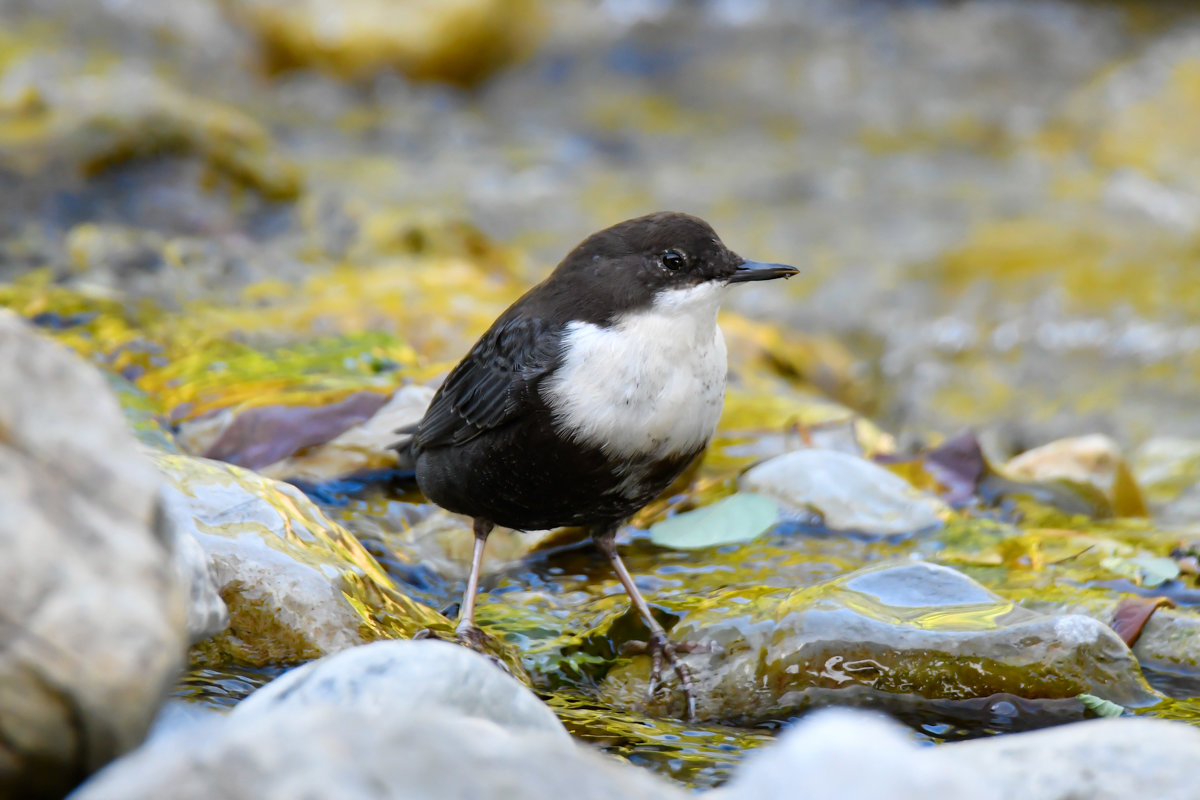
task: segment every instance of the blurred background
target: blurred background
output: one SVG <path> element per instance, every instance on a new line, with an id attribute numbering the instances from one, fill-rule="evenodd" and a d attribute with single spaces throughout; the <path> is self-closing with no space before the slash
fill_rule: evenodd
<path id="1" fill-rule="evenodd" d="M 0 280 L 18 286 L 73 286 L 184 309 L 203 303 L 269 305 L 292 287 L 320 275 L 416 259 L 439 285 L 438 314 L 470 318 L 463 333 L 432 333 L 436 320 L 400 328 L 429 363 L 454 357 L 495 313 L 589 232 L 655 209 L 684 210 L 705 217 L 744 256 L 796 264 L 804 275 L 784 285 L 739 293 L 733 310 L 775 326 L 804 350 L 785 366 L 841 403 L 872 416 L 909 447 L 972 425 L 999 456 L 1063 435 L 1102 431 L 1135 448 L 1154 437 L 1200 437 L 1200 28 L 1192 3 L 822 0 L 96 0 L 0 0 Z M 428 298 L 411 288 L 352 324 L 368 329 Z M 346 332 L 346 305 L 302 318 L 308 330 Z M 325 283 L 361 310 L 375 302 L 372 290 Z M 38 311 L 19 289 L 5 301 Z M 486 269 L 456 273 L 461 258 Z"/>

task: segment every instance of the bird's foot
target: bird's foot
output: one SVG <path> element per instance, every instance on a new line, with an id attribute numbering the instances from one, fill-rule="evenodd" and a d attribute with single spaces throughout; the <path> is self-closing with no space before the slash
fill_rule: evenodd
<path id="1" fill-rule="evenodd" d="M 414 633 L 411 637 L 413 641 L 430 639 L 439 640 L 444 640 L 445 637 L 440 633 L 430 628 L 423 628 Z"/>
<path id="2" fill-rule="evenodd" d="M 652 662 L 651 670 L 647 691 L 647 702 L 652 701 L 660 685 L 664 664 L 669 664 L 677 675 L 686 703 L 686 718 L 689 722 L 694 720 L 696 716 L 695 692 L 690 671 L 680 658 L 680 653 L 687 653 L 705 649 L 704 645 L 689 643 L 674 643 L 669 640 L 663 630 L 652 632 L 648 642 L 629 641 L 621 649 L 623 654 L 650 654 Z"/>
<path id="3" fill-rule="evenodd" d="M 494 664 L 507 673 L 513 675 L 513 668 L 497 655 L 500 648 L 498 643 L 492 637 L 476 626 L 471 624 L 458 624 L 453 641 L 466 648 L 485 656 Z M 449 637 L 442 633 L 429 628 L 418 630 L 412 637 L 412 640 L 433 639 L 445 641 L 450 641 Z"/>
<path id="4" fill-rule="evenodd" d="M 455 638 L 458 643 L 468 648 L 489 656 L 488 648 L 492 638 L 474 624 L 459 624 L 456 629 Z"/>

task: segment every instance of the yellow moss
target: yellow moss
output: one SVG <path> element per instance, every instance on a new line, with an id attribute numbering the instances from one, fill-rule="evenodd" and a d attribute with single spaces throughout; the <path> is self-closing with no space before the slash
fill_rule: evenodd
<path id="1" fill-rule="evenodd" d="M 1000 293 L 1014 299 L 1025 297 L 1034 283 L 1040 291 L 1051 286 L 1062 286 L 1076 311 L 1109 310 L 1126 305 L 1154 320 L 1182 313 L 1200 321 L 1200 241 L 1190 237 L 1165 235 L 1157 228 L 1153 238 L 1137 232 L 1122 233 L 1096 226 L 1034 218 L 988 221 L 976 227 L 960 247 L 943 255 L 929 270 L 948 290 L 959 291 L 981 279 L 994 281 Z"/>
<path id="2" fill-rule="evenodd" d="M 963 114 L 953 118 L 940 125 L 915 128 L 907 127 L 897 131 L 868 127 L 860 129 L 857 140 L 868 153 L 882 155 L 921 149 L 944 149 L 948 147 L 959 147 L 984 152 L 1000 158 L 1011 146 L 1007 132 L 999 126 L 987 124 L 975 117 Z"/>
<path id="3" fill-rule="evenodd" d="M 545 25 L 538 0 L 349 0 L 305 0 L 301 2 L 272 2 L 268 0 L 237 0 L 228 4 L 237 18 L 257 34 L 263 43 L 268 67 L 275 70 L 310 65 L 349 79 L 367 79 L 386 68 L 396 69 L 415 79 L 445 81 L 465 85 L 475 84 L 528 54 L 540 38 Z"/>
<path id="4" fill-rule="evenodd" d="M 1100 164 L 1111 167 L 1128 166 L 1139 168 L 1154 177 L 1169 181 L 1175 178 L 1177 170 L 1196 164 L 1200 156 L 1200 138 L 1192 134 L 1200 127 L 1200 60 L 1190 59 L 1179 62 L 1159 92 L 1114 116 L 1108 127 L 1100 131 L 1093 154 Z M 1191 177 L 1200 177 L 1200 173 L 1189 170 Z"/>
<path id="5" fill-rule="evenodd" d="M 227 176 L 236 184 L 251 188 L 272 199 L 292 200 L 300 191 L 300 174 L 296 166 L 278 153 L 268 132 L 257 120 L 235 108 L 181 91 L 163 82 L 140 76 L 119 75 L 98 77 L 99 73 L 63 82 L 53 104 L 43 103 L 39 94 L 0 116 L 0 143 L 6 148 L 10 167 L 29 173 L 45 168 L 47 164 L 58 160 L 72 163 L 88 176 L 125 161 L 168 153 L 182 153 L 202 158 L 217 175 Z"/>

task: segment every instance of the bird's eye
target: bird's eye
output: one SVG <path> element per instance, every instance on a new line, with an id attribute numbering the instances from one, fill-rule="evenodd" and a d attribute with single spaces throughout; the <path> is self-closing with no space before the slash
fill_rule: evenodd
<path id="1" fill-rule="evenodd" d="M 686 262 L 684 256 L 678 252 L 673 250 L 669 250 L 662 254 L 661 259 L 662 265 L 669 270 L 676 271 L 684 267 Z"/>

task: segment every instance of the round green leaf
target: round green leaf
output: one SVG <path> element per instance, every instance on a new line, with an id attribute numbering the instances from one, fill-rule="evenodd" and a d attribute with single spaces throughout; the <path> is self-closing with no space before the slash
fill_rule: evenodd
<path id="1" fill-rule="evenodd" d="M 651 541 L 660 546 L 678 549 L 693 549 L 749 541 L 772 527 L 778 518 L 778 508 L 775 501 L 766 496 L 748 493 L 738 493 L 707 506 L 673 516 L 652 526 L 650 530 Z"/>

